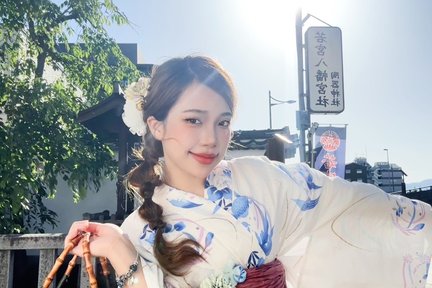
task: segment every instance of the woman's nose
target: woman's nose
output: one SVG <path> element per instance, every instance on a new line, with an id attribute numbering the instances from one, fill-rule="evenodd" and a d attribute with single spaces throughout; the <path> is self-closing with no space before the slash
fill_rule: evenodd
<path id="1" fill-rule="evenodd" d="M 212 146 L 216 145 L 217 139 L 216 127 L 215 127 L 212 125 L 207 125 L 203 127 L 203 130 L 201 136 L 201 143 L 204 145 L 208 146 Z"/>

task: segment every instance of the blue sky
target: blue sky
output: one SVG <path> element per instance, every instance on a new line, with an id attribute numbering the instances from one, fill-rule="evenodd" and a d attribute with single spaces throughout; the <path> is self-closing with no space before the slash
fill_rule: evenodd
<path id="1" fill-rule="evenodd" d="M 125 13 L 133 25 L 109 28 L 110 34 L 118 43 L 138 43 L 143 63 L 159 64 L 172 57 L 193 54 L 203 54 L 216 58 L 232 75 L 238 91 L 240 104 L 237 117 L 234 122 L 234 130 L 269 129 L 268 90 L 279 100 L 298 99 L 295 35 L 295 15 L 299 4 L 293 3 L 301 3 L 303 15 L 310 14 L 342 30 L 344 76 L 345 111 L 337 115 L 312 115 L 311 120 L 322 124 L 347 124 L 347 142 L 346 161 L 350 162 L 356 157 L 366 157 L 370 164 L 387 161 L 387 155 L 383 148 L 388 148 L 390 162 L 398 164 L 408 175 L 407 182 L 412 183 L 432 178 L 430 146 L 431 141 L 432 99 L 429 86 L 432 82 L 432 40 L 431 0 L 332 0 L 310 1 L 266 0 L 118 0 L 114 3 Z M 295 111 L 299 109 L 297 103 L 273 106 L 273 128 L 290 127 L 292 133 L 296 133 Z M 303 27 L 324 25 L 311 17 Z"/>

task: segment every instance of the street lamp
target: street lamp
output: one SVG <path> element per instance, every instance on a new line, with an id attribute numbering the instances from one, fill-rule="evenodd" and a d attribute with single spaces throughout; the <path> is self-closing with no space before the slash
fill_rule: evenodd
<path id="1" fill-rule="evenodd" d="M 286 144 L 293 144 L 293 142 L 285 136 L 279 133 L 275 133 L 274 136 L 281 141 Z"/>
<path id="2" fill-rule="evenodd" d="M 296 100 L 288 100 L 284 101 L 276 99 L 271 96 L 271 91 L 269 90 L 268 100 L 269 104 L 269 119 L 270 129 L 272 129 L 272 106 L 283 104 L 291 104 L 296 103 Z M 275 102 L 272 102 L 273 101 Z"/>
<path id="3" fill-rule="evenodd" d="M 386 151 L 387 159 L 388 166 L 391 171 L 391 178 L 392 188 L 392 192 L 394 192 L 394 185 L 393 170 L 391 166 L 390 167 L 389 156 L 389 152 L 387 151 L 390 151 L 386 148 L 382 149 L 385 151 Z"/>

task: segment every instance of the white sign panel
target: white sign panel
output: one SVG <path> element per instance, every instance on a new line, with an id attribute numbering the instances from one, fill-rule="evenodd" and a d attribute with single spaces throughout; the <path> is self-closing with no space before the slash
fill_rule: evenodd
<path id="1" fill-rule="evenodd" d="M 311 113 L 319 113 L 323 114 L 332 113 L 341 113 L 344 109 L 343 75 L 342 54 L 342 39 L 340 27 L 310 27 L 306 32 L 305 38 L 306 42 L 306 75 L 307 79 L 308 111 Z"/>

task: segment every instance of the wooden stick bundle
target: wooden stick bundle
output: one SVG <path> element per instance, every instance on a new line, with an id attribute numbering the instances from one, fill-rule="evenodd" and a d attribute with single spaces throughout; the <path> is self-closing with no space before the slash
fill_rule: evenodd
<path id="1" fill-rule="evenodd" d="M 65 248 L 56 260 L 51 270 L 45 280 L 42 288 L 49 288 L 58 270 L 64 262 L 66 256 L 73 248 L 77 246 L 80 241 L 82 241 L 83 254 L 83 258 L 85 263 L 85 267 L 89 277 L 89 281 L 91 288 L 97 288 L 97 282 L 96 277 L 94 273 L 93 268 L 91 261 L 91 255 L 90 251 L 89 244 L 90 233 L 83 232 L 79 234 L 75 237 L 67 244 Z M 57 287 L 61 287 L 62 284 L 67 281 L 70 276 L 72 270 L 75 265 L 78 256 L 74 255 L 74 256 L 70 261 L 64 275 L 60 281 Z M 110 273 L 108 267 L 108 262 L 105 257 L 101 257 L 100 261 L 103 273 L 105 277 L 108 283 L 108 277 Z"/>

